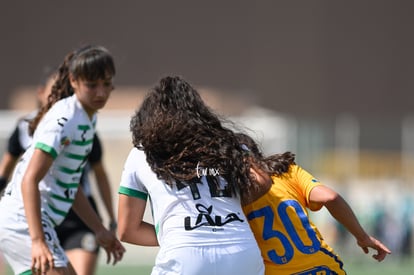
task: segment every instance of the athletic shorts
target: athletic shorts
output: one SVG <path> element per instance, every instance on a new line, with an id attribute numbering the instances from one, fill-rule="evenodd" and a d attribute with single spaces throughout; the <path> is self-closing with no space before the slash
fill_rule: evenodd
<path id="1" fill-rule="evenodd" d="M 0 218 L 0 250 L 7 261 L 13 270 L 15 274 L 20 274 L 31 270 L 32 258 L 31 252 L 32 250 L 31 244 L 32 244 L 27 222 L 25 216 L 20 215 L 16 215 L 16 213 L 5 211 L 5 213 L 1 213 Z M 55 267 L 67 267 L 68 260 L 62 247 L 60 246 L 58 238 L 53 226 L 47 218 L 42 218 L 42 223 L 46 242 L 53 256 Z"/>
<path id="2" fill-rule="evenodd" d="M 166 251 L 161 248 L 156 258 L 155 266 L 153 267 L 151 275 L 227 275 L 231 274 L 244 275 L 260 275 L 264 274 L 264 267 L 263 260 L 256 244 L 248 247 L 249 244 L 243 244 L 241 245 L 226 245 L 190 247 L 183 247 L 172 249 Z"/>
<path id="3" fill-rule="evenodd" d="M 76 214 L 73 210 L 70 210 L 67 216 L 62 223 L 55 228 L 58 237 L 61 245 L 65 251 L 73 249 L 80 249 L 97 254 L 99 251 L 99 247 L 94 234 L 91 230 Z M 95 201 L 92 197 L 87 197 L 94 210 L 98 213 Z"/>

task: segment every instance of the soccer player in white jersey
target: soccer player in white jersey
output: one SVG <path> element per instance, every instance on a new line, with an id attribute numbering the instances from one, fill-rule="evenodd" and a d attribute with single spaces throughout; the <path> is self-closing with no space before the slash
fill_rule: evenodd
<path id="1" fill-rule="evenodd" d="M 94 274 L 97 266 L 100 248 L 95 239 L 95 235 L 91 230 L 71 209 L 61 224 L 55 227 L 60 244 L 64 249 L 67 256 L 77 275 L 89 275 Z M 34 118 L 41 107 L 47 104 L 49 96 L 56 79 L 56 70 L 47 70 L 45 76 L 44 80 L 37 90 L 37 109 L 19 119 L 15 128 L 8 140 L 6 150 L 0 162 L 0 194 L 11 176 L 15 166 L 24 152 L 30 145 L 32 141 L 32 137 L 29 133 L 29 122 Z M 80 186 L 87 198 L 98 215 L 100 215 L 97 206 L 95 198 L 92 193 L 91 187 L 91 182 L 89 178 L 90 173 L 95 175 L 97 192 L 98 196 L 102 202 L 110 220 L 109 227 L 111 231 L 116 232 L 116 224 L 112 201 L 112 194 L 109 179 L 103 161 L 103 150 L 100 139 L 97 133 L 95 134 L 91 151 L 88 156 L 88 161 L 84 169 L 80 182 Z M 2 270 L 1 265 L 2 258 L 0 258 L 0 275 Z"/>
<path id="2" fill-rule="evenodd" d="M 103 46 L 85 46 L 67 55 L 63 63 L 59 68 L 57 78 L 47 102 L 29 124 L 29 131 L 33 136 L 33 141 L 18 164 L 0 202 L 0 249 L 16 274 L 75 274 L 58 240 L 54 227 L 62 222 L 71 207 L 95 233 L 98 243 L 106 250 L 108 263 L 113 257 L 113 264 L 122 259 L 125 250 L 114 234 L 106 229 L 84 195 L 82 189 L 78 188 L 81 174 L 91 148 L 95 130 L 96 112 L 105 105 L 113 88 L 112 79 L 116 72 L 112 56 Z"/>
<path id="3" fill-rule="evenodd" d="M 249 183 L 248 177 L 249 171 L 242 162 L 243 151 L 240 147 L 234 133 L 223 125 L 221 120 L 205 105 L 200 96 L 186 81 L 179 77 L 164 77 L 154 90 L 147 95 L 141 106 L 131 120 L 130 128 L 132 132 L 134 146 L 126 161 L 119 188 L 118 231 L 121 241 L 144 246 L 161 246 L 151 274 L 208 275 L 259 275 L 264 273 L 264 264 L 258 247 L 241 207 L 239 194 L 241 190 L 247 190 Z M 153 213 L 153 224 L 142 221 L 147 201 L 150 201 Z"/>

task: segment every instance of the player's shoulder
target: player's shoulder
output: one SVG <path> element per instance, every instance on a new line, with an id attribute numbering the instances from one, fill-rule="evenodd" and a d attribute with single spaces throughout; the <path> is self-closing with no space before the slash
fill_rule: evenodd
<path id="1" fill-rule="evenodd" d="M 296 164 L 291 164 L 288 168 L 288 170 L 280 176 L 285 178 L 294 177 L 299 174 L 303 171 L 302 167 Z"/>
<path id="2" fill-rule="evenodd" d="M 76 99 L 75 95 L 69 97 L 62 99 L 56 102 L 47 113 L 45 117 L 61 120 L 62 123 L 67 124 L 87 124 L 91 121 L 82 106 L 80 102 Z M 94 116 L 93 120 L 97 119 Z"/>
<path id="3" fill-rule="evenodd" d="M 128 162 L 137 163 L 146 163 L 146 156 L 144 151 L 139 149 L 135 147 L 133 147 L 130 151 L 128 157 Z"/>
<path id="4" fill-rule="evenodd" d="M 64 98 L 54 103 L 52 107 L 50 108 L 46 114 L 46 116 L 63 116 L 68 117 L 74 115 L 76 112 L 76 106 L 72 96 L 70 97 Z"/>
<path id="5" fill-rule="evenodd" d="M 124 164 L 123 173 L 123 178 L 130 178 L 128 179 L 134 178 L 136 182 L 141 184 L 145 186 L 154 182 L 158 182 L 158 178 L 152 170 L 146 159 L 146 155 L 144 151 L 134 147 L 130 151 L 128 155 L 127 159 Z"/>

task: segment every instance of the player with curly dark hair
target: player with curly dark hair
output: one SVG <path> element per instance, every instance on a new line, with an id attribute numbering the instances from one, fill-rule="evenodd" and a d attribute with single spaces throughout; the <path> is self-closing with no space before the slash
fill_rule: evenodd
<path id="1" fill-rule="evenodd" d="M 249 171 L 243 160 L 244 153 L 234 132 L 225 126 L 223 121 L 209 109 L 195 89 L 181 77 L 166 77 L 161 79 L 158 85 L 148 94 L 131 120 L 130 129 L 132 133 L 134 147 L 126 160 L 119 190 L 118 231 L 121 240 L 138 245 L 160 246 L 152 274 L 211 275 L 246 274 L 244 275 L 263 274 L 263 261 L 249 226 L 241 208 L 240 193 L 247 193 L 250 188 Z M 154 225 L 142 220 L 148 198 L 153 211 Z"/>

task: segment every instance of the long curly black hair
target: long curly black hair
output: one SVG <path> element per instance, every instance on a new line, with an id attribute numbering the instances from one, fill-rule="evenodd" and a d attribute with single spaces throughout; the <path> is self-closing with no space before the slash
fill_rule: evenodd
<path id="1" fill-rule="evenodd" d="M 41 119 L 48 110 L 59 100 L 70 96 L 74 94 L 74 91 L 70 83 L 70 74 L 75 80 L 80 79 L 93 82 L 99 79 L 104 79 L 114 76 L 116 72 L 113 58 L 110 52 L 105 47 L 97 45 L 86 45 L 67 54 L 63 62 L 59 67 L 56 74 L 56 80 L 48 97 L 48 103 L 40 108 L 37 114 L 29 123 L 29 134 L 32 135 Z"/>
<path id="2" fill-rule="evenodd" d="M 206 105 L 197 91 L 181 77 L 175 76 L 168 76 L 161 79 L 156 87 L 147 94 L 142 104 L 131 119 L 130 126 L 134 146 L 145 152 L 149 164 L 158 177 L 170 185 L 180 182 L 191 182 L 197 178 L 197 167 L 214 168 L 229 184 L 229 189 L 232 193 L 239 192 L 248 192 L 251 184 L 249 177 L 249 168 L 243 158 L 245 153 L 241 146 L 235 132 L 224 125 L 231 122 L 219 117 Z"/>
<path id="3" fill-rule="evenodd" d="M 289 171 L 290 166 L 295 163 L 295 154 L 288 151 L 283 153 L 266 156 L 264 154 L 255 140 L 250 136 L 244 133 L 237 133 L 237 137 L 241 145 L 245 152 L 245 158 L 248 163 L 255 165 L 270 175 L 277 175 L 279 176 Z"/>

